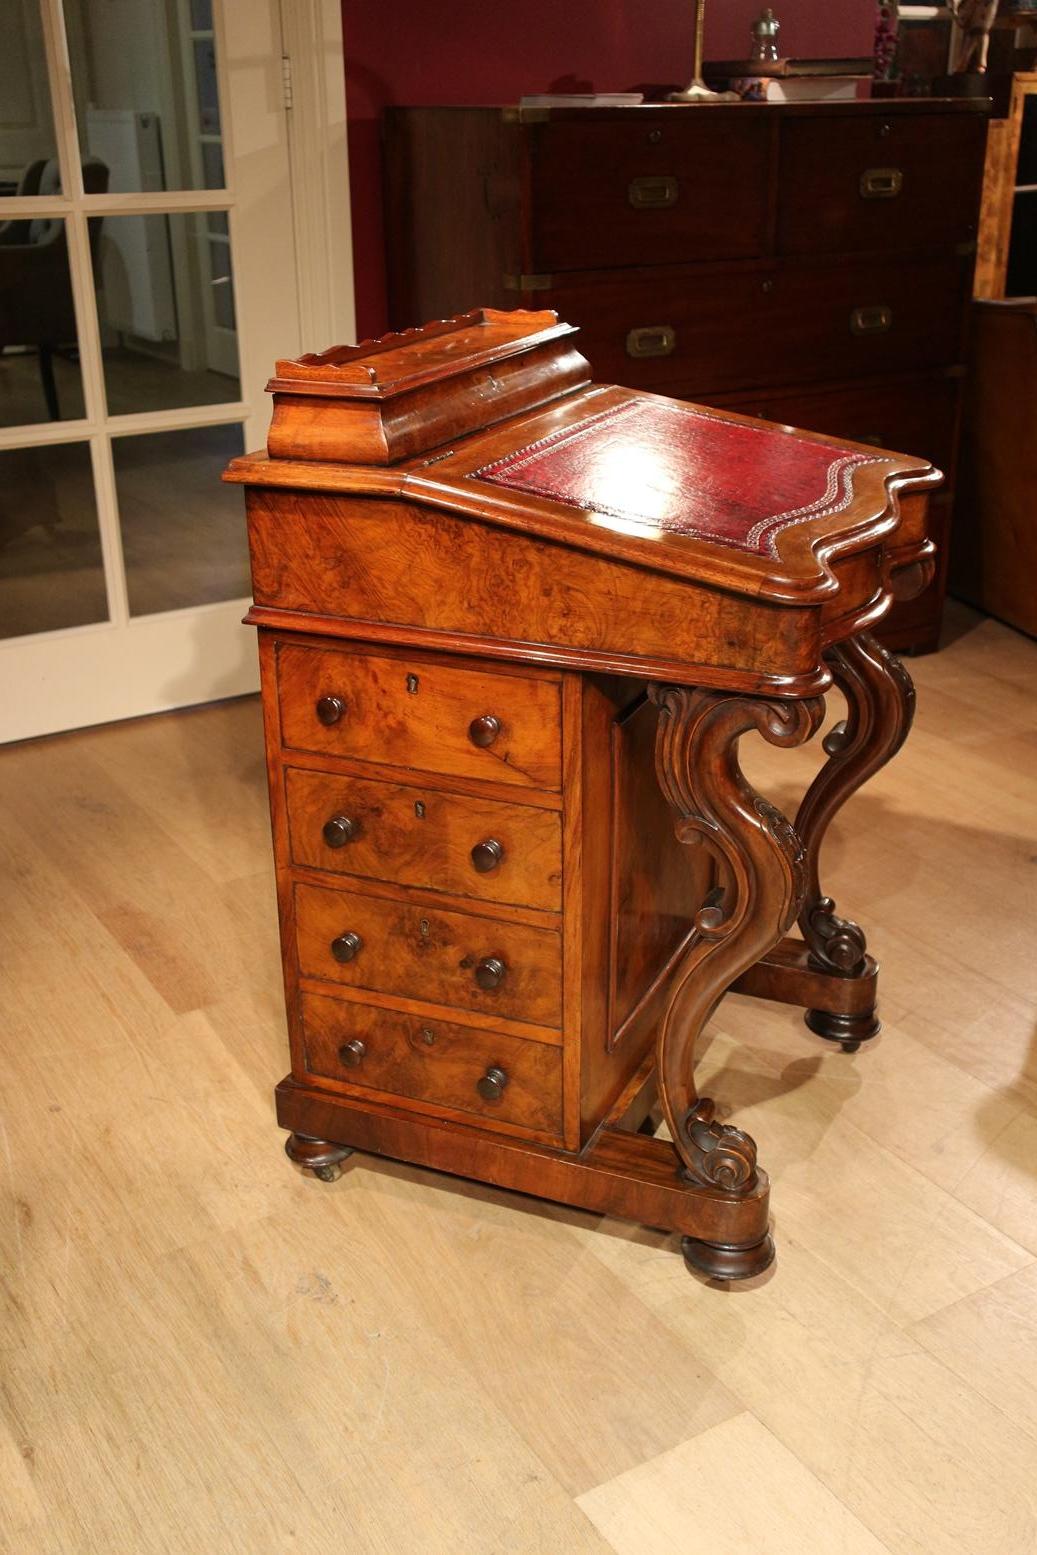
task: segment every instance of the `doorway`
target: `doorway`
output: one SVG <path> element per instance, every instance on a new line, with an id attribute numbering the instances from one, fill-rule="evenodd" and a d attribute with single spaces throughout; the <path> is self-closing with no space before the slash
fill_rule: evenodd
<path id="1" fill-rule="evenodd" d="M 258 684 L 253 641 L 240 622 L 250 594 L 241 491 L 219 484 L 227 459 L 264 443 L 269 413 L 264 387 L 275 359 L 354 337 L 340 9 L 330 0 L 255 0 L 10 0 L 0 72 L 0 500 L 0 739 L 12 740 L 253 691 Z"/>

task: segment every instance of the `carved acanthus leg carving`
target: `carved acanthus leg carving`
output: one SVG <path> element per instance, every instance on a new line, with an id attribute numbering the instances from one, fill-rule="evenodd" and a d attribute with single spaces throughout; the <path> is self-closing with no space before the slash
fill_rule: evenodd
<path id="1" fill-rule="evenodd" d="M 855 922 L 837 916 L 833 899 L 822 894 L 819 875 L 819 853 L 829 824 L 844 802 L 896 754 L 910 730 L 915 704 L 914 684 L 901 662 L 866 632 L 830 649 L 827 655 L 835 683 L 847 698 L 848 718 L 834 727 L 823 742 L 829 759 L 811 785 L 797 813 L 796 826 L 807 854 L 807 889 L 799 919 L 801 931 L 817 968 L 839 977 L 860 977 L 868 965 L 865 935 Z M 849 1020 L 810 1010 L 806 1023 L 819 1034 L 852 1049 L 879 1030 L 874 1014 Z"/>
<path id="2" fill-rule="evenodd" d="M 696 1041 L 718 1000 L 735 979 L 775 945 L 796 918 L 806 881 L 804 849 L 788 820 L 752 788 L 738 767 L 737 750 L 739 736 L 754 729 L 772 744 L 794 747 L 815 732 L 823 715 L 822 698 L 783 702 L 680 687 L 654 686 L 649 691 L 660 710 L 655 762 L 662 791 L 678 816 L 675 829 L 680 843 L 709 846 L 718 863 L 718 884 L 697 912 L 695 933 L 676 972 L 657 1040 L 660 1100 L 689 1181 L 733 1194 L 749 1192 L 756 1181 L 756 1147 L 747 1133 L 715 1121 L 712 1101 L 697 1095 L 693 1072 Z M 743 1273 L 755 1273 L 769 1261 L 770 1251 L 761 1244 L 759 1250 L 723 1249 L 729 1264 L 732 1253 L 756 1253 Z M 686 1255 L 699 1268 L 706 1267 L 700 1248 L 694 1257 Z"/>

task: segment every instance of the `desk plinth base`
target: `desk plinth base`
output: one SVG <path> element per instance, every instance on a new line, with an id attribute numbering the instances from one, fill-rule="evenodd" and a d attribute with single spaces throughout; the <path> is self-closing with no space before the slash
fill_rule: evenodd
<path id="1" fill-rule="evenodd" d="M 817 966 L 806 943 L 794 936 L 782 940 L 774 949 L 740 977 L 731 987 L 734 992 L 804 1007 L 807 1028 L 827 1041 L 838 1043 L 845 1052 L 852 1052 L 877 1035 L 881 1028 L 876 1012 L 877 964 L 870 955 L 864 955 L 861 969 L 852 975 L 840 975 Z"/>
<path id="2" fill-rule="evenodd" d="M 287 1154 L 305 1166 L 314 1157 L 340 1159 L 356 1149 L 683 1235 L 682 1247 L 688 1267 L 706 1277 L 727 1281 L 758 1275 L 771 1264 L 775 1252 L 768 1232 L 769 1180 L 760 1169 L 751 1188 L 735 1195 L 683 1181 L 682 1164 L 672 1145 L 628 1124 L 603 1127 L 579 1155 L 470 1127 L 463 1128 L 388 1105 L 362 1103 L 306 1087 L 288 1077 L 276 1089 L 278 1124 L 292 1131 Z"/>

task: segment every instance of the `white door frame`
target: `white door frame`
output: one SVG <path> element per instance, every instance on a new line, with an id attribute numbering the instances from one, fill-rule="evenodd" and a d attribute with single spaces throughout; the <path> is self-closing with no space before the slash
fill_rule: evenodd
<path id="1" fill-rule="evenodd" d="M 108 621 L 0 641 L 0 741 L 19 739 L 248 692 L 259 685 L 253 634 L 239 625 L 248 598 L 135 617 L 129 615 L 111 444 L 114 436 L 243 422 L 246 448 L 263 447 L 270 414 L 264 387 L 276 359 L 355 338 L 341 8 L 336 0 L 216 0 L 217 65 L 223 117 L 227 189 L 84 196 L 61 0 L 40 0 L 63 192 L 59 197 L 0 199 L 1 216 L 59 216 L 65 219 L 86 411 L 82 419 L 0 429 L 0 449 L 87 442 L 91 451 L 109 613 Z M 88 216 L 227 210 L 234 256 L 241 398 L 224 404 L 108 417 L 98 317 L 91 282 Z M 295 270 L 297 298 L 285 298 L 283 276 Z M 246 252 L 263 256 L 263 264 L 241 263 Z M 287 108 L 284 82 L 293 84 Z"/>

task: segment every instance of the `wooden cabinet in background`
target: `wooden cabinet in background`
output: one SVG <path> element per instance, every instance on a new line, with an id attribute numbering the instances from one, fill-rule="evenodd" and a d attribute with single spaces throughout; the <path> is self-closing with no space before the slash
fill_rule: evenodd
<path id="1" fill-rule="evenodd" d="M 1017 72 L 1013 78 L 1007 115 L 990 120 L 983 185 L 974 296 L 991 301 L 1014 296 L 1032 296 L 1037 290 L 1037 72 Z"/>
<path id="2" fill-rule="evenodd" d="M 950 581 L 955 595 L 1016 627 L 1037 637 L 1037 381 L 1037 298 L 975 302 L 972 346 Z"/>
<path id="3" fill-rule="evenodd" d="M 880 631 L 887 644 L 916 651 L 936 647 L 944 594 L 968 302 L 971 294 L 988 103 L 984 100 L 903 100 L 825 104 L 668 105 L 605 109 L 395 108 L 386 115 L 387 228 L 391 323 L 397 330 L 483 304 L 552 308 L 581 328 L 580 345 L 599 379 L 791 422 L 835 436 L 906 450 L 939 464 L 948 482 L 929 507 L 939 558 L 934 581 L 918 599 L 897 604 Z"/>

